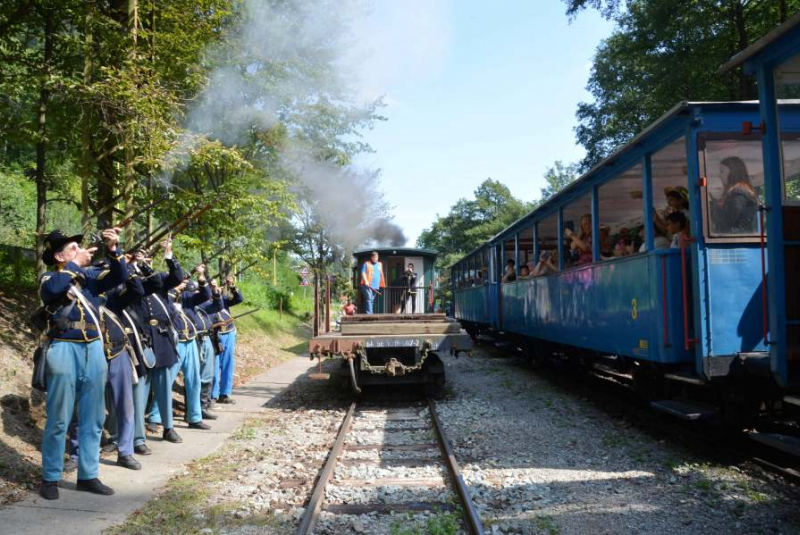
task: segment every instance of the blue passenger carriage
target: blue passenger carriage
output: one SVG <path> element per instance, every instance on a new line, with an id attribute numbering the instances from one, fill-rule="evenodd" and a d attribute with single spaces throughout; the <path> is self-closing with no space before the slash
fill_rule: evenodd
<path id="1" fill-rule="evenodd" d="M 760 210 L 766 193 L 760 132 L 746 126 L 760 122 L 757 102 L 704 103 L 684 101 L 558 194 L 452 266 L 455 316 L 471 333 L 489 329 L 513 340 L 529 355 L 538 359 L 562 347 L 580 366 L 611 367 L 617 372 L 630 375 L 641 391 L 651 396 L 670 397 L 682 390 L 695 389 L 715 403 L 725 398 L 727 414 L 736 418 L 752 413 L 775 392 L 769 349 L 766 237 Z M 800 176 L 800 105 L 787 101 L 780 106 L 784 165 L 793 179 Z M 665 401 L 668 411 L 678 406 Z"/>

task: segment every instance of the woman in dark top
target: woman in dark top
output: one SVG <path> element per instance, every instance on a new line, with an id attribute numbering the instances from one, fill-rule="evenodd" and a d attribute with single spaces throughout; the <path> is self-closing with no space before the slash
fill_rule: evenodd
<path id="1" fill-rule="evenodd" d="M 757 232 L 757 212 L 759 201 L 755 190 L 752 185 L 746 165 L 741 158 L 733 156 L 722 159 L 720 167 L 720 176 L 725 189 L 722 197 L 719 201 L 715 221 L 715 230 L 721 234 L 752 234 Z"/>

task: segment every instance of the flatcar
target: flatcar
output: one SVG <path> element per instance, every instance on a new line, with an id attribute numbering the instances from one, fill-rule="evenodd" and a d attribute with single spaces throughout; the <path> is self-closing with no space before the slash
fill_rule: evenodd
<path id="1" fill-rule="evenodd" d="M 730 423 L 750 422 L 764 407 L 775 408 L 800 385 L 800 336 L 784 336 L 784 353 L 770 352 L 774 339 L 774 316 L 771 333 L 769 309 L 786 298 L 768 290 L 768 242 L 763 209 L 767 193 L 761 131 L 748 126 L 760 123 L 758 102 L 682 102 L 569 186 L 451 266 L 455 316 L 472 335 L 486 332 L 514 343 L 529 358 L 541 360 L 557 356 L 579 367 L 623 376 L 657 408 L 687 419 L 719 417 Z M 781 102 L 780 140 L 787 186 L 800 184 L 800 102 Z"/>
<path id="2" fill-rule="evenodd" d="M 356 290 L 360 289 L 362 267 L 369 259 L 373 251 L 378 253 L 383 268 L 385 287 L 378 291 L 373 304 L 373 314 L 366 314 L 363 296 L 358 291 L 356 303 L 359 314 L 341 316 L 340 331 L 321 334 L 311 339 L 309 349 L 312 358 L 337 358 L 342 361 L 336 377 L 358 395 L 364 386 L 422 385 L 428 395 L 438 399 L 444 394 L 445 373 L 442 357 L 445 353 L 457 355 L 472 349 L 472 341 L 458 322 L 436 311 L 434 296 L 437 277 L 435 266 L 437 252 L 425 249 L 396 248 L 361 249 L 354 253 L 353 285 Z"/>

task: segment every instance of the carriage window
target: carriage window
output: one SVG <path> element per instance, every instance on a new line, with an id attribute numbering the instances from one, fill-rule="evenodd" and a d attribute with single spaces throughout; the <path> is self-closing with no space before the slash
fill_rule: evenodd
<path id="1" fill-rule="evenodd" d="M 654 237 L 654 249 L 665 249 L 670 247 L 672 236 L 668 227 L 673 224 L 669 222 L 670 213 L 681 212 L 688 224 L 690 220 L 690 211 L 688 191 L 688 165 L 686 154 L 685 138 L 682 137 L 652 155 L 651 160 L 654 214 L 653 215 Z"/>
<path id="2" fill-rule="evenodd" d="M 533 231 L 532 227 L 520 232 L 518 236 L 519 244 L 519 259 L 520 263 L 519 270 L 521 277 L 528 277 L 535 266 L 533 255 Z"/>
<path id="3" fill-rule="evenodd" d="M 515 255 L 515 243 L 513 239 L 502 242 L 503 248 L 503 264 L 500 268 L 502 275 L 502 282 L 505 283 L 516 281 L 516 273 L 515 268 L 516 264 Z"/>
<path id="4" fill-rule="evenodd" d="M 539 257 L 532 272 L 532 276 L 541 276 L 550 274 L 558 271 L 558 214 L 556 213 L 548 217 L 537 223 L 537 233 L 539 252 Z"/>
<path id="5" fill-rule="evenodd" d="M 565 256 L 564 263 L 565 267 L 573 267 L 592 263 L 592 223 L 591 194 L 587 193 L 566 206 L 563 212 L 565 246 L 564 251 Z"/>
<path id="6" fill-rule="evenodd" d="M 608 259 L 628 256 L 639 253 L 644 240 L 643 223 L 643 181 L 641 164 L 637 164 L 603 185 L 599 187 L 598 200 L 600 231 L 600 259 Z"/>
<path id="7" fill-rule="evenodd" d="M 783 155 L 784 181 L 784 200 L 791 203 L 800 203 L 800 139 L 784 139 L 782 143 Z"/>
<path id="8" fill-rule="evenodd" d="M 706 140 L 702 163 L 702 173 L 707 179 L 707 212 L 709 232 L 712 237 L 735 236 L 754 236 L 759 232 L 758 221 L 758 206 L 763 200 L 764 172 L 763 168 L 761 139 L 756 138 L 750 139 L 722 139 Z"/>

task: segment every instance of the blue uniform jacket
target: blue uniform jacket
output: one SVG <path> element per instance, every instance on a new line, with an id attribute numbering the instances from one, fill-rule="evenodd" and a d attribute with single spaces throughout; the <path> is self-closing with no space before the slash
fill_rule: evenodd
<path id="1" fill-rule="evenodd" d="M 176 299 L 177 295 L 175 289 L 169 292 L 173 310 L 173 323 L 178 333 L 178 339 L 183 342 L 195 339 L 198 333 L 198 321 L 195 308 L 199 305 L 210 299 L 211 293 L 209 286 L 205 284 L 201 284 L 199 291 L 195 293 L 181 292 L 179 303 Z M 180 305 L 176 307 L 176 303 Z"/>
<path id="2" fill-rule="evenodd" d="M 80 301 L 76 299 L 74 305 L 65 319 L 73 324 L 64 329 L 56 323 L 55 318 L 62 306 L 69 306 L 67 294 L 76 277 L 83 277 L 84 281 L 81 285 L 81 292 L 93 308 L 94 315 L 99 319 L 99 295 L 124 282 L 128 275 L 127 266 L 123 256 L 115 250 L 108 253 L 108 267 L 94 267 L 82 268 L 73 262 L 69 262 L 62 268 L 46 273 L 42 278 L 40 286 L 40 296 L 48 313 L 48 332 L 52 339 L 76 342 L 87 342 L 99 339 L 99 329 Z"/>
<path id="3" fill-rule="evenodd" d="M 105 306 L 116 317 L 112 317 L 104 313 L 104 322 L 106 338 L 106 355 L 109 360 L 117 356 L 127 346 L 129 334 L 132 334 L 131 327 L 125 319 L 122 312 L 127 307 L 139 301 L 144 295 L 144 289 L 140 277 L 133 276 L 128 278 L 127 282 L 114 288 L 107 292 Z"/>
<path id="4" fill-rule="evenodd" d="M 201 308 L 208 313 L 211 318 L 213 323 L 217 323 L 231 319 L 230 307 L 237 305 L 243 302 L 243 297 L 238 288 L 232 288 L 233 297 L 229 298 L 224 297 L 220 294 L 213 296 L 211 300 L 201 305 Z M 232 322 L 219 328 L 219 333 L 225 333 L 230 332 L 236 328 Z"/>
<path id="5" fill-rule="evenodd" d="M 178 358 L 169 311 L 170 307 L 167 292 L 182 282 L 184 278 L 184 272 L 177 260 L 167 260 L 168 273 L 154 273 L 148 269 L 143 270 L 146 276 L 142 281 L 146 296 L 132 305 L 129 310 L 137 323 L 141 333 L 143 344 L 151 346 L 156 356 L 155 368 L 169 367 L 176 363 Z"/>

